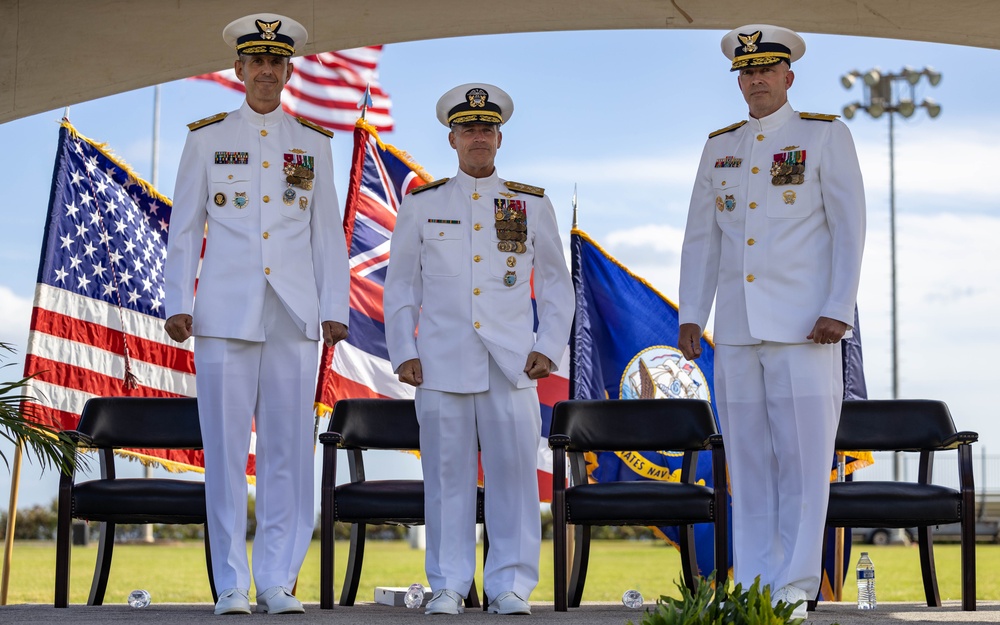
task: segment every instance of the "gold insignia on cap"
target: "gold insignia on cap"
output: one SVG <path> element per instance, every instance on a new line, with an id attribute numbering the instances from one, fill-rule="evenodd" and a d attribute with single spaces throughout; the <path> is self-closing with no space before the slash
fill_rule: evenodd
<path id="1" fill-rule="evenodd" d="M 473 108 L 484 108 L 488 99 L 488 93 L 484 90 L 480 88 L 474 88 L 467 92 L 466 97 L 469 103 L 469 106 Z"/>
<path id="2" fill-rule="evenodd" d="M 276 39 L 276 31 L 280 28 L 281 22 L 280 20 L 268 23 L 257 19 L 256 24 L 261 34 L 262 39 L 268 41 L 272 41 Z"/>
<path id="3" fill-rule="evenodd" d="M 760 38 L 763 33 L 759 30 L 749 35 L 738 34 L 738 37 L 743 44 L 743 52 L 748 53 L 754 53 L 757 49 L 756 43 Z"/>

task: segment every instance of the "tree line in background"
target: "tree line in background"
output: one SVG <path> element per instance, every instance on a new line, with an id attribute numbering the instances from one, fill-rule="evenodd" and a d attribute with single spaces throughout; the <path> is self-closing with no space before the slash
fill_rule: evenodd
<path id="1" fill-rule="evenodd" d="M 18 510 L 14 532 L 14 540 L 55 540 L 58 520 L 57 499 L 53 500 L 48 506 L 36 505 L 30 508 Z M 650 528 L 630 526 L 597 526 L 592 529 L 592 539 L 652 540 L 656 537 Z M 203 527 L 198 525 L 153 524 L 154 540 L 160 541 L 203 540 Z M 366 535 L 369 540 L 404 540 L 407 536 L 407 527 L 398 525 L 367 526 Z M 116 528 L 116 542 L 140 542 L 145 540 L 145 524 L 118 524 Z M 256 528 L 255 511 L 255 499 L 251 496 L 248 503 L 247 538 L 253 537 Z M 543 538 L 552 538 L 552 515 L 547 509 L 541 512 Z M 337 522 L 336 527 L 336 539 L 347 540 L 350 536 L 350 525 Z M 0 535 L 6 535 L 8 516 L 7 511 L 0 511 Z M 96 521 L 88 523 L 90 536 L 96 539 L 99 525 Z M 320 523 L 317 516 L 313 538 L 319 540 Z"/>

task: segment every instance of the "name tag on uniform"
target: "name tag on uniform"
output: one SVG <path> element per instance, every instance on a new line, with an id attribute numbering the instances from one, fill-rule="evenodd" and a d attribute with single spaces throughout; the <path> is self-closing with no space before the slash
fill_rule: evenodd
<path id="1" fill-rule="evenodd" d="M 428 223 L 449 224 L 461 224 L 460 220 L 446 219 L 428 219 L 427 221 Z"/>

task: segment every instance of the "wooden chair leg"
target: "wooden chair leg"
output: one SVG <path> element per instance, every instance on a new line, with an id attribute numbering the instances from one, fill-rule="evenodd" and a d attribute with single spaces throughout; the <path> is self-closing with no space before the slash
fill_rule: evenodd
<path id="1" fill-rule="evenodd" d="M 351 528 L 350 549 L 344 583 L 341 593 L 339 604 L 343 606 L 350 606 L 354 605 L 359 585 L 364 556 L 366 524 L 362 523 L 354 523 Z"/>
<path id="2" fill-rule="evenodd" d="M 976 560 L 975 527 L 974 521 L 970 514 L 968 519 L 963 519 L 961 543 L 962 591 L 962 611 L 976 611 Z"/>
<path id="3" fill-rule="evenodd" d="M 68 504 L 59 503 L 58 520 L 56 542 L 56 556 L 54 602 L 54 608 L 68 608 L 68 602 L 71 562 L 71 543 L 70 539 L 72 520 L 70 516 Z"/>
<path id="4" fill-rule="evenodd" d="M 332 512 L 332 502 L 328 507 L 324 501 L 321 508 L 320 559 L 320 609 L 332 609 L 334 605 L 334 592 L 335 532 L 335 522 Z"/>
<path id="5" fill-rule="evenodd" d="M 565 505 L 562 499 L 557 504 L 556 497 L 564 493 L 556 491 L 553 497 L 553 551 L 554 573 L 553 579 L 554 583 L 554 610 L 563 612 L 567 611 L 567 534 Z"/>
<path id="6" fill-rule="evenodd" d="M 101 526 L 101 531 L 94 576 L 88 601 L 88 605 L 95 606 L 102 605 L 107 586 L 114 546 L 115 523 L 103 522 Z"/>
<path id="7" fill-rule="evenodd" d="M 933 530 L 927 526 L 920 526 L 918 530 L 918 543 L 922 575 L 926 601 L 929 607 L 940 607 L 941 605 L 936 576 L 936 569 L 933 548 Z"/>
<path id="8" fill-rule="evenodd" d="M 682 572 L 685 584 L 693 593 L 696 589 L 697 585 L 697 560 L 695 546 L 693 525 L 683 525 L 678 527 L 679 539 L 679 551 L 681 556 Z"/>
<path id="9" fill-rule="evenodd" d="M 569 607 L 579 607 L 581 603 L 588 569 L 591 532 L 591 526 L 587 525 L 576 525 L 574 556 L 569 585 Z"/>
<path id="10" fill-rule="evenodd" d="M 214 604 L 218 601 L 218 592 L 215 584 L 214 577 L 211 554 L 211 549 L 209 533 L 207 521 L 205 522 L 203 531 L 204 535 L 204 544 L 208 577 L 211 592 Z"/>

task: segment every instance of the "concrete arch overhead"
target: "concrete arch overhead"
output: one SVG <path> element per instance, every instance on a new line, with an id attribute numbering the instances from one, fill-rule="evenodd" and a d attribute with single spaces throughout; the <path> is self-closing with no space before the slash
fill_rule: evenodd
<path id="1" fill-rule="evenodd" d="M 311 33 L 305 54 L 367 45 L 480 34 L 609 29 L 728 29 L 749 22 L 772 22 L 805 32 L 916 40 L 1000 49 L 1000 14 L 993 0 L 810 0 L 801 2 L 712 0 L 508 0 L 502 3 L 470 2 L 457 4 L 451 0 L 284 0 L 279 11 L 302 22 Z M 223 25 L 244 14 L 274 10 L 274 1 L 189 0 L 0 0 L 0 123 L 108 95 L 230 67 L 234 56 L 219 36 Z"/>

